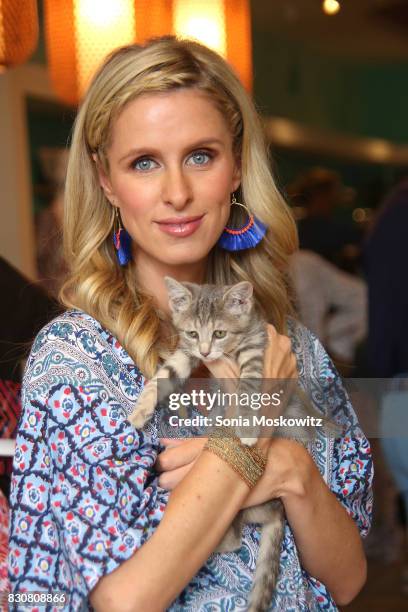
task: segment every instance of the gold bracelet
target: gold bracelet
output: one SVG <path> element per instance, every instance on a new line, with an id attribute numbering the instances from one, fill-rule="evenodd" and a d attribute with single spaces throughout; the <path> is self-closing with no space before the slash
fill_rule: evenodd
<path id="1" fill-rule="evenodd" d="M 232 469 L 243 479 L 250 488 L 254 487 L 263 473 L 266 465 L 267 460 L 264 454 L 258 449 L 244 445 L 237 436 L 233 435 L 231 431 L 226 432 L 218 431 L 209 437 L 207 442 L 204 447 L 204 450 L 208 450 L 218 456 L 229 464 Z M 224 437 L 226 433 L 229 437 Z"/>
<path id="2" fill-rule="evenodd" d="M 209 434 L 209 438 L 222 438 L 233 439 L 244 447 L 244 449 L 252 455 L 255 462 L 264 470 L 267 464 L 267 455 L 262 451 L 254 446 L 250 447 L 241 443 L 240 438 L 236 435 L 231 427 L 223 426 L 219 426 Z"/>

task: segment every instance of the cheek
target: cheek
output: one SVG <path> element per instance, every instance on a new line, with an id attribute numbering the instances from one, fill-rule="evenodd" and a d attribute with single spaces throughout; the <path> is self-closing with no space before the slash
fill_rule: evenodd
<path id="1" fill-rule="evenodd" d="M 130 183 L 124 182 L 117 186 L 115 192 L 121 208 L 121 215 L 125 223 L 127 218 L 128 219 L 132 218 L 141 221 L 152 211 L 152 204 L 155 200 L 155 195 L 154 190 L 146 186 L 137 189 Z"/>
<path id="2" fill-rule="evenodd" d="M 229 168 L 220 168 L 219 172 L 207 182 L 206 187 L 208 193 L 212 195 L 212 198 L 218 202 L 225 203 L 229 204 L 230 200 L 231 188 L 231 184 L 232 180 Z"/>
<path id="3" fill-rule="evenodd" d="M 223 174 L 213 180 L 207 182 L 203 189 L 200 199 L 203 203 L 208 212 L 212 215 L 215 223 L 220 224 L 221 228 L 226 225 L 230 214 L 231 193 L 230 191 L 231 181 L 226 178 L 226 174 Z"/>

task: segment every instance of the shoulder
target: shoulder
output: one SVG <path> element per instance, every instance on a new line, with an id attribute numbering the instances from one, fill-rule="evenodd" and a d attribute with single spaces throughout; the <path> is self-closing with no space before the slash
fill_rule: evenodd
<path id="1" fill-rule="evenodd" d="M 55 351 L 70 352 L 70 348 L 81 352 L 89 358 L 101 356 L 101 352 L 108 351 L 115 353 L 123 362 L 133 363 L 130 357 L 110 331 L 104 328 L 94 317 L 80 310 L 69 310 L 56 317 L 44 326 L 37 335 L 33 343 L 29 359 L 34 359 L 40 354 L 47 352 L 51 353 Z"/>
<path id="2" fill-rule="evenodd" d="M 36 341 L 40 340 L 44 337 L 52 337 L 64 339 L 68 339 L 82 330 L 89 329 L 95 333 L 101 335 L 104 330 L 100 323 L 90 315 L 80 310 L 75 310 L 71 309 L 61 313 L 50 321 L 41 329 L 36 338 Z"/>
<path id="3" fill-rule="evenodd" d="M 102 340 L 102 329 L 99 323 L 84 312 L 74 310 L 70 310 L 59 315 L 46 324 L 35 337 L 27 363 L 26 374 L 41 361 L 46 363 L 49 368 L 57 362 L 61 367 L 71 362 L 71 359 L 80 358 L 81 350 L 90 357 L 98 352 L 98 346 Z"/>
<path id="4" fill-rule="evenodd" d="M 39 332 L 33 344 L 24 375 L 23 393 L 45 393 L 56 384 L 69 384 L 76 387 L 91 385 L 110 389 L 113 394 L 119 392 L 129 401 L 133 400 L 140 391 L 143 381 L 143 377 L 131 358 L 114 336 L 89 314 L 78 310 L 69 310 L 52 320 Z"/>

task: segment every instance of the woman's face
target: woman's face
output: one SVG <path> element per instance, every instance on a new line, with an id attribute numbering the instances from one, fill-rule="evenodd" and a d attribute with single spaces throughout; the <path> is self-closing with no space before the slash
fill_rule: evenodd
<path id="1" fill-rule="evenodd" d="M 120 209 L 122 223 L 133 239 L 133 253 L 137 269 L 144 265 L 166 267 L 183 268 L 205 262 L 208 253 L 217 241 L 228 219 L 231 193 L 239 187 L 241 175 L 232 151 L 232 137 L 223 116 L 206 96 L 194 89 L 182 89 L 167 93 L 141 95 L 126 106 L 113 125 L 111 141 L 107 153 L 109 165 L 109 177 L 100 170 L 100 180 L 108 199 Z"/>

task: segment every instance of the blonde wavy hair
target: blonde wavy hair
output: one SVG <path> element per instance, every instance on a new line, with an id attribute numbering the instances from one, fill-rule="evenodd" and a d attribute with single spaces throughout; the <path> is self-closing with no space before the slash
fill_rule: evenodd
<path id="1" fill-rule="evenodd" d="M 131 356 L 144 375 L 150 379 L 160 362 L 174 346 L 174 337 L 163 337 L 163 321 L 154 304 L 154 298 L 137 285 L 135 271 L 131 263 L 121 269 L 117 261 L 112 238 L 114 210 L 100 186 L 95 156 L 105 172 L 110 173 L 106 153 L 109 146 L 112 126 L 126 104 L 141 94 L 167 92 L 180 88 L 195 88 L 208 96 L 225 118 L 233 137 L 233 152 L 241 164 L 242 179 L 238 197 L 269 229 L 257 248 L 232 253 L 215 246 L 209 254 L 207 270 L 207 282 L 222 285 L 248 280 L 253 284 L 255 296 L 267 319 L 281 332 L 285 330 L 285 320 L 291 309 L 286 272 L 288 256 L 297 248 L 297 233 L 293 217 L 272 178 L 263 128 L 252 101 L 228 64 L 216 53 L 195 41 L 168 36 L 151 40 L 143 46 L 131 45 L 117 50 L 108 57 L 92 81 L 76 118 L 70 150 L 65 193 L 64 250 L 69 269 L 68 277 L 60 293 L 61 300 L 66 307 L 81 309 L 90 314 L 114 334 Z M 242 207 L 231 207 L 230 226 L 243 224 Z"/>

